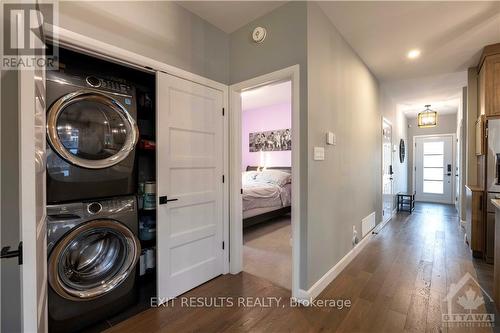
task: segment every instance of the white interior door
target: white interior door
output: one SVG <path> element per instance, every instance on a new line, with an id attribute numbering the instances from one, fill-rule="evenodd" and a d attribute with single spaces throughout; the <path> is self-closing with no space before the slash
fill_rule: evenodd
<path id="1" fill-rule="evenodd" d="M 382 169 L 383 175 L 382 177 L 383 181 L 383 218 L 384 222 L 391 218 L 392 213 L 393 209 L 393 189 L 392 152 L 392 128 L 391 124 L 384 120 L 383 123 L 383 165 Z"/>
<path id="2" fill-rule="evenodd" d="M 158 203 L 157 242 L 158 296 L 162 299 L 175 297 L 223 273 L 223 117 L 222 110 L 223 92 L 163 73 L 157 73 L 157 164 Z"/>
<path id="3" fill-rule="evenodd" d="M 453 142 L 453 136 L 444 136 L 416 137 L 415 158 L 415 172 L 416 200 L 451 204 L 454 203 L 454 198 L 453 185 L 454 179 Z"/>
<path id="4" fill-rule="evenodd" d="M 47 332 L 47 274 L 46 263 L 47 259 L 46 240 L 46 219 L 45 148 L 46 144 L 45 109 L 45 67 L 34 69 L 25 69 L 19 70 L 18 83 L 18 97 L 19 113 L 18 117 L 19 139 L 19 163 L 20 167 L 19 176 L 19 200 L 20 232 L 22 244 L 21 289 L 22 332 Z M 24 32 L 23 26 L 18 24 L 18 37 Z M 39 59 L 44 57 L 43 50 L 38 50 L 36 55 Z M 32 19 L 42 20 L 40 16 L 31 16 Z M 41 23 L 34 26 L 42 27 Z M 18 23 L 23 20 L 19 18 Z"/>

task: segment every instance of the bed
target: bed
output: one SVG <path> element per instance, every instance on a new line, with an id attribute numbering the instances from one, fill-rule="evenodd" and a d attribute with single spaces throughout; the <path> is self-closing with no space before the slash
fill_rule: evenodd
<path id="1" fill-rule="evenodd" d="M 270 167 L 263 171 L 258 171 L 258 167 L 254 166 L 247 166 L 246 171 L 242 173 L 243 196 L 243 226 L 244 228 L 287 214 L 291 212 L 291 167 Z"/>

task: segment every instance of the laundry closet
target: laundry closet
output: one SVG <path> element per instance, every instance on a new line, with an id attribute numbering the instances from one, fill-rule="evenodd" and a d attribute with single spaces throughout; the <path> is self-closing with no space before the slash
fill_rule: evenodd
<path id="1" fill-rule="evenodd" d="M 47 169 L 46 173 L 47 205 L 48 303 L 49 330 L 53 332 L 73 331 L 104 322 L 118 321 L 146 309 L 150 303 L 150 298 L 156 296 L 156 166 L 155 73 L 138 70 L 84 54 L 59 48 L 58 70 L 46 72 L 47 122 Z"/>
<path id="2" fill-rule="evenodd" d="M 60 47 L 59 52 L 58 70 L 46 71 L 46 139 L 47 285 L 48 328 L 50 332 L 69 332 L 89 328 L 104 329 L 149 308 L 152 303 L 161 303 L 228 271 L 228 253 L 224 240 L 228 236 L 227 171 L 227 148 L 224 143 L 228 125 L 225 115 L 225 93 L 221 90 L 183 78 L 91 51 Z"/>

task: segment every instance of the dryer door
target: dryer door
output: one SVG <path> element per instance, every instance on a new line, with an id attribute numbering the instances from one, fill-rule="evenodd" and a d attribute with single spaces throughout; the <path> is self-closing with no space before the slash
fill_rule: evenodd
<path id="1" fill-rule="evenodd" d="M 111 291 L 123 282 L 133 271 L 141 252 L 140 242 L 130 229 L 118 221 L 107 219 L 98 219 L 83 224 L 73 229 L 56 243 L 50 254 L 48 262 L 48 276 L 49 284 L 58 295 L 67 299 L 78 301 L 82 301 L 94 299 L 104 295 Z"/>
<path id="2" fill-rule="evenodd" d="M 124 106 L 109 96 L 98 91 L 84 89 L 65 95 L 55 102 L 48 111 L 47 122 L 47 135 L 49 142 L 57 154 L 70 163 L 77 166 L 90 169 L 100 169 L 110 167 L 124 160 L 133 150 L 137 142 L 139 134 L 137 124 Z"/>

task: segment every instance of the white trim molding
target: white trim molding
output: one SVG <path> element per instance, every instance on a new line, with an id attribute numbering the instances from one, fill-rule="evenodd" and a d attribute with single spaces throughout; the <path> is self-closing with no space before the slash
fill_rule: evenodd
<path id="1" fill-rule="evenodd" d="M 310 301 L 318 297 L 323 290 L 339 275 L 364 248 L 385 226 L 393 218 L 390 218 L 377 224 L 377 226 L 369 233 L 353 248 L 326 273 L 315 283 L 307 290 L 301 289 L 299 291 L 295 297 L 299 303 L 307 306 Z"/>
<path id="2" fill-rule="evenodd" d="M 298 298 L 299 292 L 300 268 L 300 250 L 301 246 L 300 235 L 300 102 L 299 98 L 300 92 L 299 65 L 295 65 L 229 86 L 230 100 L 230 110 L 229 114 L 230 128 L 230 196 L 230 252 L 231 256 L 230 271 L 233 275 L 241 272 L 243 267 L 242 206 L 242 200 L 241 191 L 242 187 L 241 178 L 242 163 L 241 158 L 242 153 L 241 138 L 241 92 L 247 90 L 268 84 L 286 81 L 291 81 L 292 85 L 292 199 L 291 211 L 292 237 L 292 296 Z"/>

